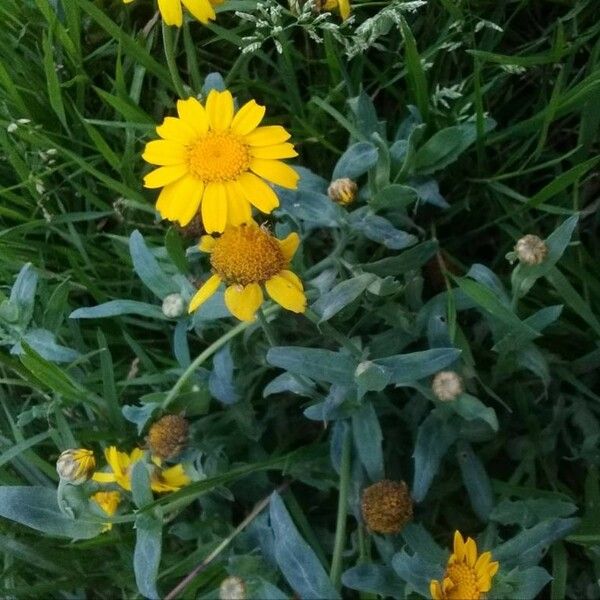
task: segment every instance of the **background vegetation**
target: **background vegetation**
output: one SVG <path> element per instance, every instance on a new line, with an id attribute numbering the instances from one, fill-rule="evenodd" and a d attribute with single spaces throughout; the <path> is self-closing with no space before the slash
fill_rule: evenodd
<path id="1" fill-rule="evenodd" d="M 3 0 L 0 4 L 0 300 L 6 299 L 23 264 L 32 263 L 38 278 L 34 305 L 23 305 L 17 322 L 3 307 L 0 335 L 0 485 L 56 486 L 54 463 L 61 450 L 71 446 L 132 448 L 143 436 L 121 409 L 163 401 L 189 362 L 236 325 L 230 319 L 196 320 L 182 326 L 162 317 L 150 274 L 131 260 L 152 250 L 165 276 L 201 277 L 207 266 L 194 253 L 184 254 L 197 240 L 156 219 L 153 194 L 141 188 L 141 149 L 180 94 L 197 94 L 223 80 L 241 102 L 253 97 L 268 107 L 267 118 L 290 129 L 300 154 L 297 163 L 328 182 L 346 147 L 361 141 L 378 147 L 378 159 L 362 177 L 361 207 L 394 179 L 408 186 L 406 155 L 392 145 L 423 118 L 419 136 L 399 148 L 421 147 L 438 132 L 454 126 L 450 157 L 431 169 L 408 165 L 420 178 L 434 171 L 442 197 L 412 198 L 401 215 L 381 200 L 388 221 L 417 238 L 421 253 L 384 243 L 342 219 L 343 209 L 333 205 L 318 216 L 295 212 L 291 197 L 279 215 L 284 227 L 300 228 L 304 241 L 296 269 L 306 283 L 312 303 L 338 283 L 372 273 L 381 279 L 378 293 L 371 287 L 321 326 L 281 311 L 272 323 L 277 345 L 340 350 L 329 325 L 374 359 L 434 348 L 430 301 L 443 292 L 438 333 L 462 351 L 460 367 L 472 393 L 495 411 L 499 425 L 495 433 L 470 433 L 442 458 L 437 475 L 415 506 L 415 521 L 446 549 L 456 528 L 493 546 L 543 522 L 560 535 L 536 538 L 536 559 L 554 578 L 542 594 L 558 598 L 600 598 L 600 484 L 598 479 L 600 330 L 599 214 L 600 24 L 595 0 L 433 1 L 419 3 L 353 2 L 354 21 L 341 25 L 335 14 L 319 22 L 309 11 L 299 20 L 284 7 L 228 0 L 214 25 L 188 22 L 179 33 L 162 30 L 151 3 L 140 0 L 127 7 L 117 0 Z M 369 471 L 355 439 L 343 570 L 362 564 L 388 565 L 405 544 L 420 556 L 426 548 L 399 536 L 390 539 L 364 534 L 354 516 L 358 491 L 384 464 L 386 476 L 416 484 L 417 431 L 434 406 L 426 378 L 416 376 L 404 387 L 366 383 L 365 396 L 327 419 L 307 419 L 303 410 L 327 397 L 331 380 L 288 366 L 257 325 L 243 331 L 188 379 L 173 399 L 193 421 L 191 449 L 203 482 L 169 507 L 157 587 L 165 594 L 232 533 L 254 505 L 283 483 L 290 484 L 282 496 L 297 528 L 328 572 L 334 554 L 339 478 L 334 466 L 346 423 L 366 406 L 373 407 L 382 438 L 382 463 Z M 93 539 L 67 542 L 1 519 L 3 597 L 134 597 L 140 593 L 131 567 L 135 536 L 130 520 Z M 473 264 L 483 264 L 498 277 L 487 284 L 510 286 L 512 267 L 505 256 L 523 234 L 549 235 L 576 212 L 580 220 L 558 264 L 507 309 L 477 290 L 464 290 Z M 263 514 L 187 587 L 186 597 L 212 595 L 228 572 L 245 578 L 266 598 L 267 583 L 291 593 L 287 573 L 270 561 L 261 536 L 269 525 Z M 73 310 L 119 299 L 154 304 L 155 311 L 96 319 L 68 318 Z M 344 594 L 418 595 L 418 582 L 397 578 L 384 588 L 345 579 Z M 15 347 L 28 332 L 43 329 L 56 333 L 52 352 L 66 352 L 58 362 Z M 517 325 L 541 308 L 561 306 L 536 341 L 516 337 Z M 470 476 L 461 453 L 473 452 L 485 472 L 474 485 L 490 485 L 491 496 L 464 487 Z M 265 396 L 265 387 L 282 373 L 281 366 L 295 374 Z M 499 326 L 516 335 L 497 348 Z M 472 136 L 472 143 L 455 143 L 458 135 Z M 143 240 L 129 241 L 136 228 Z"/>

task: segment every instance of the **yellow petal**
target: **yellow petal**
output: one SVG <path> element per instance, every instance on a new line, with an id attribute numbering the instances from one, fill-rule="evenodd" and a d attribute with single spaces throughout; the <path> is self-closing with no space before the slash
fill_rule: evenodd
<path id="1" fill-rule="evenodd" d="M 180 143 L 169 140 L 153 140 L 146 144 L 142 157 L 146 162 L 157 165 L 173 165 L 180 164 L 185 162 L 185 147 Z"/>
<path id="2" fill-rule="evenodd" d="M 262 212 L 267 214 L 271 213 L 273 209 L 279 207 L 279 200 L 273 189 L 264 181 L 252 173 L 247 172 L 239 176 L 238 182 L 247 200 Z"/>
<path id="3" fill-rule="evenodd" d="M 93 480 L 99 483 L 112 483 L 116 481 L 115 473 L 97 472 L 92 475 Z"/>
<path id="4" fill-rule="evenodd" d="M 227 195 L 225 185 L 221 183 L 210 182 L 206 187 L 202 203 L 202 218 L 204 227 L 207 233 L 220 232 L 224 230 L 227 220 Z"/>
<path id="5" fill-rule="evenodd" d="M 499 562 L 494 562 L 489 565 L 488 572 L 490 578 L 494 576 L 498 572 L 499 568 Z"/>
<path id="6" fill-rule="evenodd" d="M 221 278 L 217 275 L 212 275 L 198 290 L 191 300 L 188 309 L 188 313 L 193 312 L 214 294 L 218 288 L 221 282 Z"/>
<path id="7" fill-rule="evenodd" d="M 297 287 L 301 291 L 303 291 L 303 285 L 301 279 L 293 271 L 289 270 L 283 270 L 278 274 L 288 280 L 292 284 Z"/>
<path id="8" fill-rule="evenodd" d="M 340 14 L 343 20 L 347 20 L 349 18 L 350 14 L 350 4 L 349 0 L 339 0 L 338 2 Z"/>
<path id="9" fill-rule="evenodd" d="M 185 100 L 178 100 L 177 105 L 177 109 L 180 119 L 189 127 L 195 131 L 198 136 L 204 135 L 209 130 L 209 121 L 205 109 L 202 105 L 196 98 L 191 97 Z"/>
<path id="10" fill-rule="evenodd" d="M 477 560 L 477 549 L 475 541 L 469 537 L 466 542 L 465 545 L 466 562 L 470 567 L 474 567 Z"/>
<path id="11" fill-rule="evenodd" d="M 123 460 L 127 455 L 121 453 L 117 450 L 116 446 L 109 446 L 105 451 L 105 457 L 108 464 L 114 473 L 117 477 L 122 475 L 123 467 Z"/>
<path id="12" fill-rule="evenodd" d="M 258 105 L 253 99 L 242 106 L 233 119 L 231 126 L 232 131 L 238 135 L 243 136 L 248 134 L 258 127 L 264 116 L 266 109 L 264 106 Z"/>
<path id="13" fill-rule="evenodd" d="M 204 235 L 200 237 L 199 248 L 202 252 L 211 253 L 214 247 L 216 240 L 212 236 L 208 235 Z"/>
<path id="14" fill-rule="evenodd" d="M 486 576 L 487 577 L 482 577 L 478 578 L 477 582 L 477 586 L 479 589 L 479 591 L 484 593 L 488 592 L 491 588 L 491 580 L 490 578 Z"/>
<path id="15" fill-rule="evenodd" d="M 187 225 L 197 213 L 203 197 L 204 189 L 204 185 L 201 181 L 190 176 L 186 176 L 163 188 L 158 198 L 156 208 L 162 217 L 171 221 L 178 221 L 182 227 Z"/>
<path id="16" fill-rule="evenodd" d="M 181 27 L 183 19 L 182 8 L 180 0 L 158 0 L 158 5 L 163 21 L 168 25 L 174 25 L 178 27 Z"/>
<path id="17" fill-rule="evenodd" d="M 260 286 L 256 283 L 252 283 L 243 287 L 236 285 L 229 286 L 226 290 L 224 297 L 226 306 L 233 315 L 240 320 L 245 321 L 253 320 L 258 309 L 263 301 L 263 294 Z"/>
<path id="18" fill-rule="evenodd" d="M 160 493 L 176 491 L 182 487 L 190 483 L 190 479 L 185 472 L 184 467 L 180 464 L 161 471 L 154 472 L 151 478 L 151 486 L 152 490 Z"/>
<path id="19" fill-rule="evenodd" d="M 206 101 L 206 110 L 212 130 L 224 130 L 230 127 L 233 118 L 234 106 L 232 95 L 228 90 L 222 92 L 212 89 L 209 94 Z"/>
<path id="20" fill-rule="evenodd" d="M 252 218 L 252 213 L 250 204 L 239 187 L 239 183 L 234 181 L 227 184 L 228 209 L 227 214 L 227 223 L 234 226 L 238 226 L 244 223 L 248 223 Z"/>
<path id="21" fill-rule="evenodd" d="M 306 308 L 306 298 L 303 291 L 294 283 L 289 279 L 281 274 L 277 274 L 266 282 L 265 286 L 268 293 L 276 302 L 286 309 L 296 313 L 303 313 Z"/>
<path id="22" fill-rule="evenodd" d="M 465 554 L 464 541 L 462 536 L 458 530 L 454 533 L 454 553 L 458 562 L 462 562 L 464 560 Z"/>
<path id="23" fill-rule="evenodd" d="M 441 587 L 439 581 L 433 579 L 430 583 L 430 594 L 433 600 L 442 600 L 443 598 Z"/>
<path id="24" fill-rule="evenodd" d="M 167 140 L 178 142 L 182 144 L 188 144 L 197 137 L 197 132 L 181 119 L 174 117 L 166 117 L 160 126 L 156 127 L 156 131 L 159 136 Z"/>
<path id="25" fill-rule="evenodd" d="M 287 141 L 291 136 L 282 126 L 264 126 L 262 127 L 258 127 L 253 131 L 245 136 L 244 137 L 244 142 L 251 146 L 267 146 L 279 144 Z"/>
<path id="26" fill-rule="evenodd" d="M 144 178 L 144 187 L 152 189 L 163 187 L 171 183 L 184 176 L 188 171 L 188 167 L 182 163 L 180 164 L 160 167 L 147 174 Z"/>
<path id="27" fill-rule="evenodd" d="M 277 159 L 292 158 L 298 156 L 298 154 L 295 150 L 293 144 L 287 142 L 285 143 L 268 146 L 251 147 L 250 154 L 256 158 L 269 159 Z"/>
<path id="28" fill-rule="evenodd" d="M 129 456 L 130 463 L 132 464 L 136 462 L 142 458 L 144 454 L 144 451 L 140 448 L 134 448 L 131 452 Z"/>
<path id="29" fill-rule="evenodd" d="M 298 234 L 292 231 L 285 239 L 279 241 L 280 247 L 285 258 L 287 262 L 291 261 L 298 247 L 300 242 L 300 238 Z"/>
<path id="30" fill-rule="evenodd" d="M 286 164 L 276 160 L 270 160 L 253 158 L 250 164 L 250 169 L 258 175 L 282 187 L 292 189 L 296 189 L 298 183 L 299 175 L 293 168 Z"/>
<path id="31" fill-rule="evenodd" d="M 211 20 L 215 19 L 215 12 L 212 6 L 208 0 L 180 0 L 183 4 L 192 15 L 199 21 L 204 24 L 208 23 Z"/>

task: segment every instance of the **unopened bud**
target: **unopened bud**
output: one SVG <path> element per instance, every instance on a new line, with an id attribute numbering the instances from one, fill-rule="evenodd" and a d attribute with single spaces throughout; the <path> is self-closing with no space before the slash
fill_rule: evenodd
<path id="1" fill-rule="evenodd" d="M 541 264 L 546 259 L 548 252 L 548 248 L 545 242 L 537 236 L 529 233 L 517 241 L 514 251 L 515 251 L 517 257 L 521 263 L 532 266 Z"/>
<path id="2" fill-rule="evenodd" d="M 185 303 L 181 294 L 177 293 L 173 293 L 166 296 L 163 300 L 162 307 L 162 311 L 165 316 L 169 318 L 177 318 L 184 314 L 185 310 Z"/>
<path id="3" fill-rule="evenodd" d="M 352 180 L 348 178 L 341 178 L 333 181 L 328 188 L 328 195 L 331 200 L 345 206 L 354 202 L 356 198 L 358 190 L 357 184 Z"/>
<path id="4" fill-rule="evenodd" d="M 219 592 L 219 600 L 246 600 L 246 588 L 244 580 L 239 577 L 231 576 L 223 580 L 220 585 Z"/>
<path id="5" fill-rule="evenodd" d="M 401 481 L 382 480 L 368 487 L 363 491 L 361 505 L 362 516 L 368 528 L 377 533 L 391 534 L 400 532 L 413 516 L 413 504 L 408 487 L 405 482 Z"/>
<path id="6" fill-rule="evenodd" d="M 432 389 L 435 396 L 442 401 L 451 401 L 456 399 L 464 390 L 462 378 L 455 371 L 440 371 L 434 376 L 432 384 Z"/>
<path id="7" fill-rule="evenodd" d="M 90 479 L 95 469 L 96 464 L 93 452 L 87 449 L 69 449 L 61 453 L 56 463 L 56 469 L 59 476 L 62 480 L 73 485 L 79 485 Z"/>

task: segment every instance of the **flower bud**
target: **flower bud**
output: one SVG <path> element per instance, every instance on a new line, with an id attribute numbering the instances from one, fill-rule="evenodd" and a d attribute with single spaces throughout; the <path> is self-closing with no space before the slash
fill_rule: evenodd
<path id="1" fill-rule="evenodd" d="M 432 391 L 437 398 L 442 401 L 451 401 L 456 399 L 459 395 L 463 393 L 464 389 L 462 378 L 455 371 L 440 371 L 434 376 L 432 384 Z"/>
<path id="2" fill-rule="evenodd" d="M 177 318 L 183 315 L 185 311 L 185 303 L 181 294 L 177 293 L 173 293 L 166 296 L 163 300 L 162 307 L 162 311 L 165 316 L 169 318 Z"/>
<path id="3" fill-rule="evenodd" d="M 348 178 L 341 178 L 333 181 L 328 188 L 328 195 L 330 199 L 342 205 L 346 206 L 354 202 L 356 198 L 358 190 L 357 184 L 352 180 Z"/>
<path id="4" fill-rule="evenodd" d="M 161 459 L 167 460 L 176 457 L 183 449 L 187 441 L 189 425 L 187 420 L 183 417 L 179 415 L 166 415 L 151 425 L 146 441 L 151 453 Z"/>
<path id="5" fill-rule="evenodd" d="M 363 518 L 368 528 L 373 532 L 386 534 L 400 532 L 413 516 L 413 503 L 406 482 L 400 481 L 382 480 L 366 488 L 363 492 L 361 506 Z"/>
<path id="6" fill-rule="evenodd" d="M 520 262 L 532 266 L 541 264 L 546 259 L 548 252 L 548 248 L 545 242 L 537 236 L 529 233 L 517 241 L 514 251 Z"/>
<path id="7" fill-rule="evenodd" d="M 220 585 L 219 592 L 219 600 L 245 600 L 246 596 L 246 589 L 244 580 L 239 577 L 231 576 L 223 580 Z"/>
<path id="8" fill-rule="evenodd" d="M 93 452 L 87 449 L 68 449 L 61 453 L 56 463 L 56 469 L 59 476 L 62 480 L 73 485 L 80 485 L 92 477 L 96 464 Z"/>

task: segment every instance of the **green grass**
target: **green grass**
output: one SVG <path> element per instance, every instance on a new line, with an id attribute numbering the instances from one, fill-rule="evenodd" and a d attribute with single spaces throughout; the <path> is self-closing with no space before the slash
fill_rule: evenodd
<path id="1" fill-rule="evenodd" d="M 258 576 L 292 593 L 278 569 L 254 549 L 265 520 L 257 519 L 242 535 L 231 534 L 254 505 L 285 481 L 291 484 L 283 499 L 299 531 L 336 583 L 340 572 L 361 563 L 387 564 L 386 553 L 400 552 L 403 538 L 377 542 L 357 525 L 352 500 L 364 479 L 332 469 L 329 454 L 335 424 L 308 420 L 302 412 L 330 387 L 318 381 L 312 397 L 285 392 L 263 398 L 263 388 L 282 371 L 267 360 L 269 342 L 260 327 L 240 328 L 231 345 L 239 402 L 226 406 L 211 397 L 202 379 L 177 383 L 183 371 L 172 350 L 175 322 L 129 315 L 100 320 L 68 319 L 71 310 L 119 299 L 160 304 L 132 269 L 127 239 L 138 228 L 163 265 L 197 240 L 183 238 L 154 216 L 155 192 L 143 189 L 141 151 L 157 123 L 173 111 L 178 92 L 199 95 L 208 73 L 219 72 L 240 103 L 252 98 L 267 105 L 267 120 L 289 128 L 300 155 L 297 163 L 327 180 L 349 143 L 371 139 L 346 102 L 363 92 L 371 99 L 389 141 L 413 105 L 419 108 L 424 124 L 421 144 L 441 130 L 473 118 L 477 140 L 457 160 L 435 174 L 450 208 L 411 205 L 401 226 L 422 241 L 438 240 L 436 259 L 396 275 L 394 293 L 383 297 L 363 294 L 324 325 L 277 310 L 271 324 L 277 345 L 340 350 L 338 335 L 376 358 L 429 349 L 422 308 L 435 295 L 457 284 L 474 263 L 486 265 L 509 289 L 512 268 L 505 257 L 519 237 L 530 232 L 546 237 L 574 212 L 580 215 L 578 228 L 554 271 L 538 281 L 511 314 L 522 321 L 544 306 L 563 305 L 561 316 L 542 331 L 528 369 L 511 354 L 494 352 L 489 322 L 450 293 L 443 306 L 470 390 L 497 413 L 500 426 L 496 435 L 468 438 L 489 477 L 495 506 L 505 499 L 561 499 L 575 505 L 582 521 L 564 540 L 555 542 L 540 563 L 554 578 L 542 594 L 554 598 L 592 597 L 600 574 L 598 443 L 600 436 L 600 246 L 599 237 L 600 26 L 596 1 L 516 0 L 509 2 L 435 0 L 383 28 L 376 45 L 348 60 L 341 39 L 356 45 L 355 27 L 390 3 L 365 1 L 354 4 L 355 21 L 315 42 L 301 25 L 286 27 L 280 35 L 281 54 L 269 38 L 254 52 L 241 53 L 238 45 L 256 30 L 234 10 L 257 14 L 254 1 L 228 0 L 214 25 L 189 22 L 181 30 L 163 29 L 146 0 L 126 6 L 116 0 L 2 0 L 0 10 L 0 290 L 6 297 L 22 265 L 31 262 L 40 276 L 33 322 L 56 333 L 58 342 L 82 354 L 73 364 L 52 364 L 32 354 L 11 356 L 9 344 L 0 348 L 0 486 L 57 485 L 54 462 L 62 449 L 78 445 L 100 449 L 112 443 L 130 449 L 141 439 L 119 410 L 157 393 L 158 402 L 177 384 L 174 408 L 186 407 L 192 424 L 192 446 L 206 480 L 160 502 L 170 519 L 164 528 L 158 587 L 164 595 L 230 535 L 232 542 L 192 582 L 184 597 L 207 597 L 229 571 L 254 582 Z M 73 542 L 53 539 L 2 518 L 2 591 L 8 597 L 140 597 L 131 566 L 135 538 L 130 507 L 122 524 L 93 539 Z M 426 498 L 415 508 L 415 519 L 446 549 L 455 528 L 494 545 L 513 536 L 519 528 L 479 518 L 467 498 L 454 448 L 446 456 Z M 365 396 L 381 426 L 386 476 L 412 482 L 417 428 L 434 405 L 425 399 L 426 378 L 415 387 L 372 389 Z M 342 227 L 307 229 L 296 270 L 306 282 L 329 266 L 337 283 L 361 274 L 359 266 L 412 251 L 387 249 Z M 221 319 L 187 332 L 192 361 L 237 324 Z M 338 494 L 349 482 L 350 511 L 343 536 Z M 386 176 L 380 162 L 364 187 L 367 197 Z M 188 269 L 200 276 L 202 264 L 192 256 Z M 312 304 L 320 295 L 315 286 L 307 286 Z M 211 350 L 201 367 L 212 369 L 214 354 Z M 485 134 L 486 118 L 493 118 L 497 127 Z M 296 22 L 285 8 L 284 23 Z M 345 589 L 349 597 L 371 597 Z"/>

